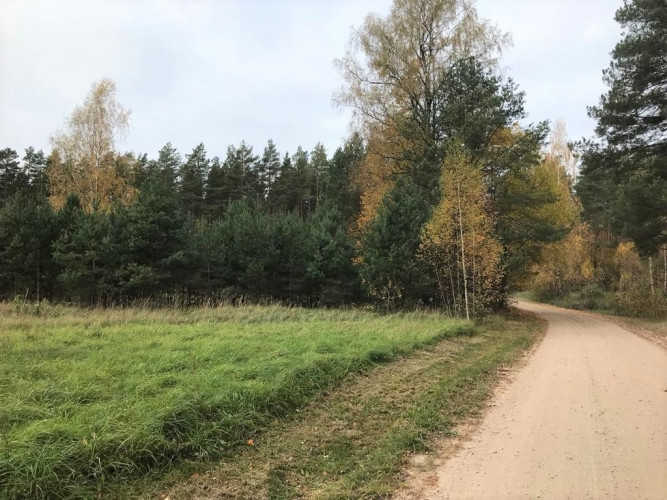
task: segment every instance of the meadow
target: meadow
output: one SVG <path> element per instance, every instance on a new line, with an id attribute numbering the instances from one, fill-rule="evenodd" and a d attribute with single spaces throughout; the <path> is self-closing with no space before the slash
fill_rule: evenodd
<path id="1" fill-rule="evenodd" d="M 252 442 L 274 419 L 292 414 L 342 381 L 348 375 L 394 359 L 445 338 L 474 334 L 473 323 L 448 318 L 436 312 L 417 312 L 386 315 L 360 310 L 314 310 L 276 306 L 245 306 L 176 310 L 44 308 L 38 316 L 2 303 L 0 313 L 0 493 L 9 498 L 56 498 L 93 495 L 109 485 L 169 468 L 185 460 L 203 461 L 220 457 Z"/>

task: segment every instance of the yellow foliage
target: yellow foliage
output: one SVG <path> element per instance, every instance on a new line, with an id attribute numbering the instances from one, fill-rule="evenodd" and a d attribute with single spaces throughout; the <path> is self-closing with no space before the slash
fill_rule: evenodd
<path id="1" fill-rule="evenodd" d="M 363 230 L 367 223 L 373 220 L 386 193 L 390 191 L 394 184 L 394 176 L 402 172 L 405 167 L 404 155 L 413 146 L 400 134 L 393 133 L 393 128 L 381 126 L 371 126 L 367 144 L 367 154 L 355 175 L 355 180 L 361 192 L 361 210 L 357 222 L 358 229 Z"/>
<path id="2" fill-rule="evenodd" d="M 58 153 L 54 150 L 47 171 L 50 184 L 50 195 L 49 200 L 54 209 L 58 210 L 63 206 L 70 194 L 76 194 L 81 202 L 81 207 L 88 212 L 95 210 L 109 211 L 115 203 L 130 204 L 136 195 L 136 189 L 129 184 L 128 175 L 131 170 L 133 159 L 130 155 L 120 156 L 110 152 L 105 155 L 98 166 L 90 162 L 81 162 L 76 164 L 62 162 Z"/>
<path id="3" fill-rule="evenodd" d="M 50 201 L 55 209 L 62 207 L 70 194 L 77 194 L 85 211 L 91 211 L 96 209 L 107 210 L 115 203 L 130 203 L 136 192 L 129 182 L 134 160 L 131 155 L 120 156 L 114 151 L 116 139 L 124 135 L 129 126 L 129 111 L 123 108 L 116 100 L 116 85 L 111 79 L 103 79 L 93 85 L 83 105 L 77 106 L 67 120 L 65 131 L 60 131 L 50 138 L 54 149 L 47 172 L 51 194 Z"/>
<path id="4" fill-rule="evenodd" d="M 642 273 L 642 262 L 632 242 L 623 242 L 619 244 L 614 257 L 614 262 L 618 269 L 619 275 L 619 279 L 618 288 L 619 292 L 627 292 L 640 281 Z"/>
<path id="5" fill-rule="evenodd" d="M 594 235 L 586 223 L 580 223 L 575 226 L 563 240 L 546 245 L 542 252 L 541 262 L 535 266 L 536 275 L 534 281 L 534 285 L 539 292 L 546 295 L 562 295 L 571 291 L 578 290 L 593 281 L 595 274 L 595 267 L 593 262 L 594 244 Z"/>
<path id="6" fill-rule="evenodd" d="M 493 222 L 487 211 L 487 190 L 481 171 L 471 164 L 471 160 L 461 147 L 452 147 L 448 153 L 441 174 L 441 199 L 430 220 L 425 227 L 420 250 L 421 258 L 432 266 L 438 282 L 442 301 L 456 312 L 462 313 L 470 308 L 472 315 L 483 313 L 497 298 L 498 287 L 502 274 L 499 264 L 503 248 L 493 235 Z"/>

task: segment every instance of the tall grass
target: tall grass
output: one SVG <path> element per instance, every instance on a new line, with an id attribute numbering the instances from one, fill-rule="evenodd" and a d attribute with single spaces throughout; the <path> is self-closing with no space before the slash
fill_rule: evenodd
<path id="1" fill-rule="evenodd" d="M 11 305 L 0 305 L 0 492 L 10 498 L 57 498 L 79 496 L 103 490 L 106 482 L 124 480 L 167 467 L 184 459 L 206 460 L 221 456 L 251 439 L 272 420 L 289 414 L 342 380 L 348 374 L 400 356 L 443 337 L 472 332 L 471 324 L 427 312 L 405 313 L 384 316 L 361 310 L 312 310 L 274 306 L 252 306 L 153 311 L 140 309 L 97 310 L 56 307 L 38 317 L 16 314 Z"/>

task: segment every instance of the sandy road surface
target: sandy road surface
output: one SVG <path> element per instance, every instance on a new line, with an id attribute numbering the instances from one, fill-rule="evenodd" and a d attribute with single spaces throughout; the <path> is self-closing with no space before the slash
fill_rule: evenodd
<path id="1" fill-rule="evenodd" d="M 420 499 L 498 498 L 515 499 L 564 499 L 568 498 L 667 499 L 667 351 L 602 318 L 539 304 L 520 302 L 519 307 L 538 313 L 549 321 L 549 329 L 545 338 L 528 363 L 507 387 L 499 392 L 481 425 L 453 456 L 428 473 L 430 480 L 418 474 L 398 497 Z"/>

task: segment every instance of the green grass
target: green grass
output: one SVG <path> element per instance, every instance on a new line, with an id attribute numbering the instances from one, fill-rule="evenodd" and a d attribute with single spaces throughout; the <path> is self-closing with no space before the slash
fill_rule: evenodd
<path id="1" fill-rule="evenodd" d="M 108 498 L 237 498 L 279 499 L 296 498 L 332 499 L 386 498 L 400 486 L 400 477 L 410 452 L 436 450 L 442 439 L 455 433 L 456 425 L 472 416 L 478 416 L 497 379 L 499 368 L 505 368 L 520 358 L 540 336 L 543 324 L 528 314 L 515 313 L 491 317 L 478 324 L 475 336 L 449 337 L 385 365 L 376 366 L 360 377 L 349 377 L 337 388 L 303 408 L 294 418 L 277 420 L 250 446 L 216 464 L 194 464 L 174 470 L 167 478 L 158 482 L 135 483 L 119 490 L 109 492 Z"/>
<path id="2" fill-rule="evenodd" d="M 219 457 L 258 436 L 275 418 L 289 415 L 348 376 L 446 338 L 473 332 L 472 324 L 427 312 L 382 315 L 358 310 L 330 311 L 277 307 L 228 307 L 182 311 L 50 309 L 42 316 L 14 315 L 11 305 L 0 305 L 0 494 L 10 498 L 92 496 L 114 484 L 166 469 L 183 460 L 208 460 Z"/>

